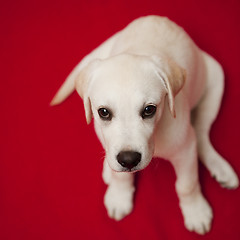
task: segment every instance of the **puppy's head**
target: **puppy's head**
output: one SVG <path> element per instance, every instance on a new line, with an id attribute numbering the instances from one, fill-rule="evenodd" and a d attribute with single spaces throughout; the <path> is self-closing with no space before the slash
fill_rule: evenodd
<path id="1" fill-rule="evenodd" d="M 184 75 L 183 70 L 174 63 L 168 60 L 164 61 L 158 57 L 147 57 L 123 54 L 104 60 L 95 60 L 83 69 L 76 80 L 76 88 L 80 96 L 83 98 L 87 122 L 89 123 L 93 116 L 95 121 L 95 130 L 106 152 L 106 158 L 110 167 L 116 171 L 137 171 L 146 167 L 150 162 L 152 158 L 154 150 L 154 130 L 163 112 L 165 96 L 168 96 L 169 109 L 175 118 L 174 99 L 175 95 L 179 92 L 184 83 Z"/>

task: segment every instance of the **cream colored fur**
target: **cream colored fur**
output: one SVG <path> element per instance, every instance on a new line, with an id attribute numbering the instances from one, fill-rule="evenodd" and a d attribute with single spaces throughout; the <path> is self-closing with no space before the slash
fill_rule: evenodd
<path id="1" fill-rule="evenodd" d="M 134 179 L 134 172 L 144 169 L 150 162 L 153 156 L 167 159 L 172 163 L 177 176 L 176 189 L 186 228 L 202 235 L 210 230 L 212 218 L 212 209 L 202 194 L 198 178 L 198 155 L 211 174 L 226 188 L 236 188 L 239 184 L 237 176 L 229 164 L 215 151 L 210 142 L 209 137 L 210 128 L 218 113 L 224 88 L 224 76 L 221 66 L 211 57 L 197 47 L 184 30 L 166 18 L 155 16 L 147 16 L 135 20 L 124 29 L 114 35 L 88 55 L 78 64 L 66 80 L 52 101 L 52 105 L 59 104 L 76 89 L 84 102 L 86 117 L 88 124 L 94 118 L 96 132 L 106 152 L 106 157 L 104 163 L 103 178 L 108 187 L 104 200 L 109 216 L 119 221 L 133 210 Z M 122 151 L 135 151 L 141 153 L 141 160 L 138 165 L 128 171 L 117 160 L 117 155 Z M 148 104 L 154 104 L 157 108 L 155 115 L 149 119 L 143 119 L 140 113 L 141 109 Z M 106 122 L 99 117 L 98 110 L 103 107 L 112 110 L 112 118 Z"/>

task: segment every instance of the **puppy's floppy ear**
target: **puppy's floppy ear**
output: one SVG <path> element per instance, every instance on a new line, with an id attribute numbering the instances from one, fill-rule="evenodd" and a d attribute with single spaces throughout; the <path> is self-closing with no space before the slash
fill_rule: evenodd
<path id="1" fill-rule="evenodd" d="M 90 83 L 92 79 L 93 73 L 96 67 L 100 60 L 96 59 L 91 62 L 86 66 L 82 69 L 76 78 L 75 82 L 75 86 L 76 90 L 80 96 L 83 100 L 84 105 L 85 113 L 87 123 L 88 125 L 91 121 L 92 117 L 92 112 L 90 99 L 88 94 L 89 86 Z"/>
<path id="2" fill-rule="evenodd" d="M 175 106 L 175 100 L 174 102 L 175 97 L 182 88 L 184 85 L 186 77 L 186 71 L 182 68 L 176 63 L 172 60 L 168 58 L 160 58 L 157 56 L 153 56 L 152 58 L 157 68 L 157 73 L 163 82 L 165 88 L 166 88 L 168 99 L 169 108 L 172 116 L 175 118 L 176 117 Z"/>

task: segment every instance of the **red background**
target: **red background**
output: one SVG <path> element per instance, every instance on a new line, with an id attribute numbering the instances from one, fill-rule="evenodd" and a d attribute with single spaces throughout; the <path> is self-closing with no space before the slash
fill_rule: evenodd
<path id="1" fill-rule="evenodd" d="M 221 188 L 210 176 L 206 169 L 200 164 L 200 179 L 203 191 L 213 208 L 214 216 L 211 232 L 202 237 L 188 231 L 184 228 L 183 221 L 174 187 L 175 175 L 172 168 L 168 162 L 155 160 L 147 169 L 138 174 L 136 184 L 138 188 L 135 199 L 135 208 L 133 213 L 120 222 L 116 222 L 108 218 L 103 203 L 103 197 L 106 187 L 101 180 L 102 162 L 104 152 L 97 139 L 92 125 L 86 126 L 82 102 L 76 93 L 58 107 L 49 107 L 49 102 L 67 75 L 83 56 L 132 20 L 143 15 L 154 14 L 167 16 L 185 28 L 199 46 L 212 55 L 223 65 L 226 77 L 226 89 L 220 114 L 212 129 L 211 135 L 212 141 L 220 153 L 227 158 L 239 175 L 240 173 L 239 151 L 240 121 L 239 101 L 240 91 L 240 69 L 239 65 L 240 43 L 239 25 L 240 21 L 240 4 L 238 0 L 201 0 L 197 1 L 185 0 L 163 1 L 159 0 L 137 1 L 126 0 L 116 1 L 105 0 L 101 1 L 32 1 L 28 0 L 16 1 L 0 1 L 0 66 L 1 70 L 0 105 L 1 116 L 0 121 L 0 240 L 11 239 L 122 239 L 186 239 L 223 239 L 240 240 L 240 189 L 232 191 Z"/>

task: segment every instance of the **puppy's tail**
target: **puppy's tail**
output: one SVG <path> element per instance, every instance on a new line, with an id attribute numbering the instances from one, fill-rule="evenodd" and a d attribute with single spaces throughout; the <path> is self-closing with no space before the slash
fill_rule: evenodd
<path id="1" fill-rule="evenodd" d="M 69 96 L 74 92 L 75 88 L 75 81 L 80 70 L 79 67 L 79 65 L 77 65 L 69 75 L 64 82 L 60 88 L 55 95 L 50 103 L 50 107 L 51 106 L 57 105 L 61 103 Z"/>
<path id="2" fill-rule="evenodd" d="M 75 82 L 78 75 L 84 67 L 88 65 L 92 60 L 97 59 L 104 59 L 108 57 L 111 51 L 113 45 L 120 32 L 118 32 L 99 46 L 99 47 L 94 50 L 89 54 L 82 59 L 81 61 L 73 70 L 62 85 L 56 94 L 53 98 L 50 104 L 52 106 L 57 105 L 64 101 L 75 89 Z"/>

